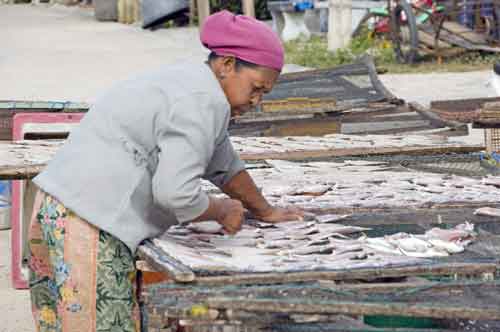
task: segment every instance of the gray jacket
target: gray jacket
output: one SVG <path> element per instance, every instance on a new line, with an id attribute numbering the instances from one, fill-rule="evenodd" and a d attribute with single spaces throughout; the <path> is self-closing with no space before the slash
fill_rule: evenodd
<path id="1" fill-rule="evenodd" d="M 208 197 L 201 189 L 201 178 L 205 178 L 220 187 L 238 172 L 244 169 L 244 165 L 233 148 L 228 137 L 227 128 L 230 117 L 230 106 L 215 76 L 206 64 L 184 65 L 164 67 L 158 70 L 118 84 L 107 93 L 97 100 L 44 171 L 35 178 L 34 182 L 42 189 L 55 197 L 81 217 L 97 227 L 110 233 L 122 241 L 134 252 L 138 244 L 144 239 L 160 235 L 172 224 L 193 220 L 208 208 Z"/>

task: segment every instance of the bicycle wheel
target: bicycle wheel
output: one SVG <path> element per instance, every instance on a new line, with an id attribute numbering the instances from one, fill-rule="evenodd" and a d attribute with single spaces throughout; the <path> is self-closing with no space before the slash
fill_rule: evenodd
<path id="1" fill-rule="evenodd" d="M 412 64 L 417 60 L 419 43 L 416 19 L 411 6 L 406 0 L 398 0 L 391 12 L 391 37 L 393 42 L 396 58 L 398 62 Z"/>

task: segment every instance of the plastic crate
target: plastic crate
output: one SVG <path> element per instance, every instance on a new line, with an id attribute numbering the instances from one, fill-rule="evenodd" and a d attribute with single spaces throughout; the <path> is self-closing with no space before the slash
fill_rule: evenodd
<path id="1" fill-rule="evenodd" d="M 19 289 L 23 289 L 28 288 L 28 270 L 27 266 L 28 250 L 27 236 L 31 217 L 34 198 L 37 189 L 31 180 L 14 180 L 12 184 L 11 229 L 12 227 L 11 242 L 12 257 L 11 259 L 12 281 L 14 288 Z M 19 113 L 13 116 L 13 140 L 22 140 L 27 138 L 36 139 L 37 134 L 43 138 L 47 138 L 47 134 L 52 134 L 57 137 L 63 135 L 68 134 L 71 130 L 82 118 L 84 113 Z"/>

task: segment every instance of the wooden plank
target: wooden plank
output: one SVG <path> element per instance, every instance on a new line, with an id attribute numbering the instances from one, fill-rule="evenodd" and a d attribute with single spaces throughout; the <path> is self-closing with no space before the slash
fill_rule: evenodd
<path id="1" fill-rule="evenodd" d="M 195 285 L 224 285 L 263 284 L 274 284 L 322 280 L 349 280 L 364 279 L 368 280 L 372 279 L 394 277 L 401 277 L 425 275 L 431 275 L 435 276 L 444 275 L 479 275 L 485 273 L 494 273 L 498 270 L 496 264 L 492 263 L 451 263 L 447 264 L 435 264 L 394 268 L 364 269 L 344 271 L 319 271 L 276 273 L 254 274 L 242 274 L 226 276 L 202 277 L 196 277 Z"/>
<path id="2" fill-rule="evenodd" d="M 487 45 L 488 42 L 485 36 L 474 31 L 456 22 L 450 21 L 445 21 L 442 28 L 453 34 L 458 35 L 471 42 L 470 43 Z"/>
<path id="3" fill-rule="evenodd" d="M 384 119 L 380 121 L 361 122 L 345 123 L 345 122 L 341 124 L 341 134 L 367 134 L 384 132 L 399 131 L 403 130 L 406 131 L 417 128 L 430 128 L 430 122 L 426 120 L 421 119 L 415 120 L 405 120 L 407 121 L 399 120 L 400 121 Z"/>
<path id="4" fill-rule="evenodd" d="M 33 178 L 39 174 L 46 166 L 44 163 L 39 165 L 14 166 L 8 167 L 0 167 L 0 180 L 10 180 L 29 179 Z"/>
<path id="5" fill-rule="evenodd" d="M 394 315 L 418 317 L 424 317 L 444 319 L 453 319 L 464 318 L 480 320 L 489 320 L 500 319 L 500 312 L 499 308 L 489 307 L 475 308 L 449 305 L 443 306 L 419 303 L 415 304 L 397 303 L 370 303 L 343 301 L 330 302 L 330 301 L 293 301 L 270 299 L 261 299 L 219 298 L 215 297 L 207 300 L 209 308 L 231 310 L 243 310 L 255 312 L 262 312 L 314 314 L 333 314 L 366 315 Z"/>
<path id="6" fill-rule="evenodd" d="M 435 40 L 434 35 L 433 35 L 428 32 L 421 29 L 420 28 L 418 34 L 419 42 L 432 49 L 436 48 L 435 47 Z M 441 49 L 454 47 L 452 45 L 444 41 L 440 40 L 438 42 L 438 47 Z"/>
<path id="7" fill-rule="evenodd" d="M 226 310 L 225 316 L 229 319 L 225 320 L 206 321 L 182 319 L 180 325 L 186 327 L 195 327 L 194 331 L 200 331 L 204 326 L 207 332 L 215 332 L 215 328 L 220 328 L 216 331 L 253 332 L 258 332 L 267 331 L 265 332 L 285 331 L 281 328 L 276 330 L 275 326 L 280 326 L 279 315 L 266 314 L 262 312 L 255 313 L 243 310 Z M 333 332 L 458 332 L 455 330 L 444 329 L 410 328 L 378 328 L 364 324 L 360 321 L 353 318 L 349 321 L 342 321 L 343 316 L 339 318 L 323 315 L 311 315 L 307 317 L 313 324 L 308 323 L 306 327 L 300 323 L 291 324 L 290 321 L 282 318 L 283 323 L 287 324 L 291 331 L 298 332 L 308 331 L 313 332 L 320 332 L 324 331 Z M 315 319 L 318 320 L 319 327 L 314 327 Z M 322 317 L 325 320 L 321 321 Z"/>
<path id="8" fill-rule="evenodd" d="M 318 159 L 344 156 L 367 155 L 392 155 L 401 154 L 418 155 L 433 154 L 456 153 L 463 153 L 478 152 L 484 150 L 484 147 L 480 146 L 460 146 L 435 147 L 426 147 L 422 146 L 414 147 L 391 147 L 369 148 L 332 149 L 307 151 L 297 151 L 275 152 L 250 154 L 244 152 L 239 155 L 244 160 L 253 161 L 257 160 L 272 159 L 300 160 L 309 159 Z"/>
<path id="9" fill-rule="evenodd" d="M 151 266 L 161 272 L 166 273 L 169 277 L 175 281 L 184 283 L 189 282 L 193 282 L 195 279 L 195 274 L 186 266 L 180 262 L 172 258 L 164 252 L 160 252 L 155 246 L 148 242 L 138 247 L 138 256 L 147 262 Z"/>
<path id="10" fill-rule="evenodd" d="M 468 281 L 445 282 L 430 281 L 426 279 L 422 278 L 418 281 L 406 282 L 392 282 L 370 283 L 350 283 L 338 284 L 333 281 L 329 281 L 319 280 L 318 283 L 322 286 L 329 287 L 333 290 L 361 291 L 370 293 L 393 292 L 403 289 L 448 290 L 452 290 L 463 291 L 464 288 L 474 285 L 487 287 L 491 285 L 491 282 L 479 281 L 474 281 L 466 280 Z"/>

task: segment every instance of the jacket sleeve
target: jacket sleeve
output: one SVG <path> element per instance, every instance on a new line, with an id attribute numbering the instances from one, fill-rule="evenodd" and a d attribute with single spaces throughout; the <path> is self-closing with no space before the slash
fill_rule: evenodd
<path id="1" fill-rule="evenodd" d="M 155 202 L 161 206 L 174 212 L 179 222 L 184 222 L 192 220 L 198 217 L 208 208 L 209 202 L 207 194 L 202 191 L 201 180 L 211 159 L 214 151 L 216 139 L 224 125 L 224 112 L 216 105 L 211 104 L 210 99 L 202 96 L 190 96 L 189 98 L 185 97 L 175 102 L 157 126 L 157 143 L 160 150 L 158 166 L 153 176 L 152 187 Z"/>
<path id="2" fill-rule="evenodd" d="M 244 163 L 234 149 L 228 135 L 227 130 L 224 130 L 222 141 L 215 147 L 215 151 L 209 164 L 204 177 L 205 178 L 220 188 L 223 186 L 235 175 L 246 168 Z"/>

